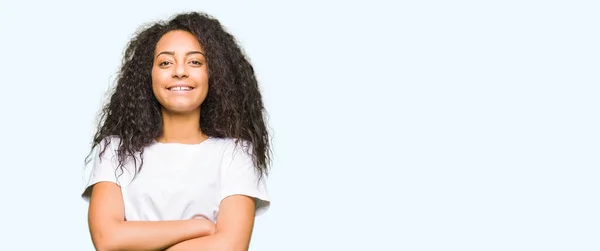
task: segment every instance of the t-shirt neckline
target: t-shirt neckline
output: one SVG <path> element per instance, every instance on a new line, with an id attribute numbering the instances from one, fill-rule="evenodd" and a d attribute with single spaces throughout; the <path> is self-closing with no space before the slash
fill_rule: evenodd
<path id="1" fill-rule="evenodd" d="M 153 143 L 154 145 L 167 146 L 187 146 L 191 147 L 196 146 L 201 146 L 214 137 L 210 136 L 209 137 L 201 142 L 197 143 L 189 144 L 185 143 L 171 142 L 160 142 L 155 139 L 154 138 Z"/>

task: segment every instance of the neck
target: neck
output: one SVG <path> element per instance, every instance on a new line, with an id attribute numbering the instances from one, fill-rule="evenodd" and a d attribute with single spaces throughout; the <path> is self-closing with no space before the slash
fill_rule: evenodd
<path id="1" fill-rule="evenodd" d="M 209 136 L 204 135 L 200 127 L 200 113 L 196 112 L 192 114 L 175 114 L 162 111 L 163 127 L 163 131 L 161 136 L 157 140 L 158 142 L 167 143 L 197 144 L 207 139 Z"/>

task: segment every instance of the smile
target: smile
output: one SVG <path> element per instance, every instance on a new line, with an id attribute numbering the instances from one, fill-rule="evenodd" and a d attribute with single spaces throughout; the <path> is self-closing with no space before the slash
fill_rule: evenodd
<path id="1" fill-rule="evenodd" d="M 190 91 L 194 89 L 193 87 L 187 86 L 177 86 L 168 88 L 166 88 L 170 91 Z"/>

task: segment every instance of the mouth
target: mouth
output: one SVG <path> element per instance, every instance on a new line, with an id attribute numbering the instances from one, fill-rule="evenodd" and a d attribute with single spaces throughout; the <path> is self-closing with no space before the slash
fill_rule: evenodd
<path id="1" fill-rule="evenodd" d="M 167 88 L 169 91 L 179 91 L 177 92 L 186 91 L 192 91 L 194 88 L 190 86 L 175 86 Z"/>

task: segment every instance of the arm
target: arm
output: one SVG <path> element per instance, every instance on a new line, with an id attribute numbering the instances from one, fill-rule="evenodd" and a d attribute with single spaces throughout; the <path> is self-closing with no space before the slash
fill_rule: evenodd
<path id="1" fill-rule="evenodd" d="M 219 207 L 219 213 L 216 226 L 216 234 L 208 236 L 185 241 L 177 244 L 167 249 L 166 251 L 190 251 L 188 250 L 201 251 L 207 250 L 216 251 L 244 251 L 248 250 L 255 218 L 255 203 L 253 198 L 242 195 L 232 195 L 225 198 L 221 203 Z"/>
<path id="2" fill-rule="evenodd" d="M 144 250 L 161 250 L 179 242 L 212 234 L 214 228 L 209 220 L 203 219 L 198 219 L 174 221 L 162 221 L 158 222 L 144 221 L 134 221 L 130 222 L 124 220 L 124 206 L 119 185 L 111 182 L 98 182 L 93 188 L 89 206 L 88 221 L 93 244 L 98 251 L 121 250 L 127 250 L 131 251 Z"/>

